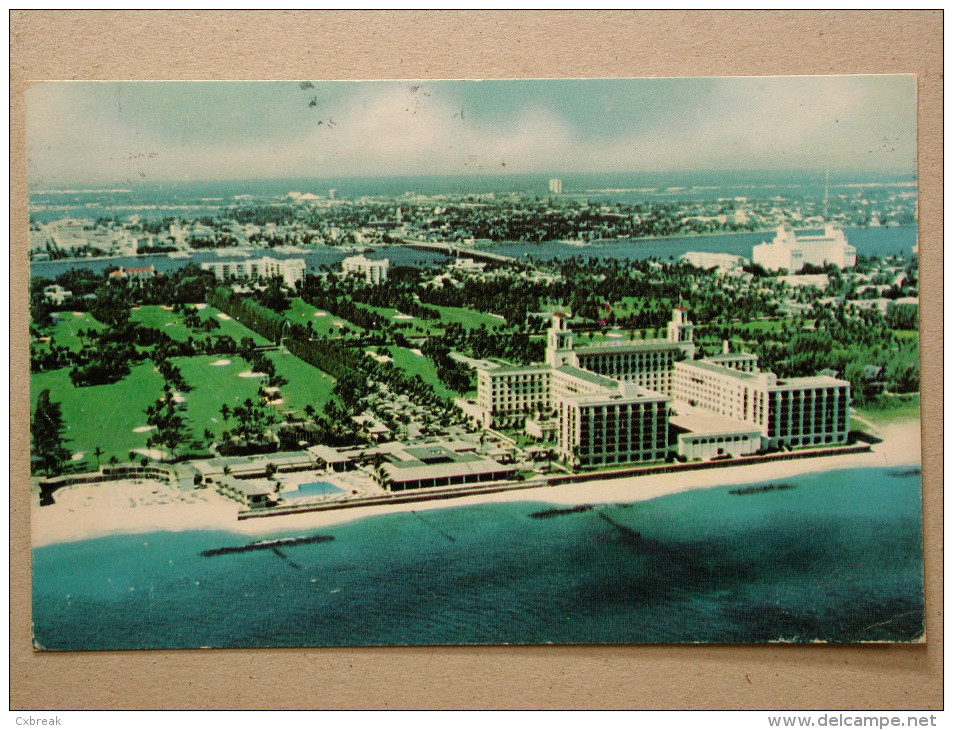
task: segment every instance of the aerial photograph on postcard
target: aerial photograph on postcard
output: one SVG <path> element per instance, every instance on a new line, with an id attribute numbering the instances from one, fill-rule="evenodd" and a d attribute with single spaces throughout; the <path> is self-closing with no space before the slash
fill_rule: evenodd
<path id="1" fill-rule="evenodd" d="M 921 483 L 916 77 L 904 75 L 713 78 L 198 82 L 36 82 L 26 93 L 29 229 L 19 233 L 29 265 L 29 346 L 30 444 L 30 492 L 33 645 L 37 651 L 383 645 L 923 642 L 925 631 Z"/>

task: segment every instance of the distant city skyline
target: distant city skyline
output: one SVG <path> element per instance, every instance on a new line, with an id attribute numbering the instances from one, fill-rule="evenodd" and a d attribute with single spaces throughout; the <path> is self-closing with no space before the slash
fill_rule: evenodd
<path id="1" fill-rule="evenodd" d="M 653 173 L 684 170 L 817 170 L 914 174 L 916 170 L 916 81 L 914 76 L 737 77 L 733 78 L 458 81 L 40 82 L 28 88 L 26 117 L 28 172 L 31 189 L 64 186 L 128 186 L 136 183 L 305 177 L 321 178 L 408 175 L 544 174 L 547 178 L 574 173 Z"/>

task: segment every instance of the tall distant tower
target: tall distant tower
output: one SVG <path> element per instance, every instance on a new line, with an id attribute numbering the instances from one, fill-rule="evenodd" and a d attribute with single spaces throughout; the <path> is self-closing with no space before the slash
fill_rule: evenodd
<path id="1" fill-rule="evenodd" d="M 694 326 L 688 316 L 688 311 L 683 307 L 676 307 L 673 311 L 672 319 L 668 325 L 668 340 L 673 343 L 677 343 L 682 351 L 689 360 L 694 359 L 695 353 L 695 347 L 693 334 Z"/>
<path id="2" fill-rule="evenodd" d="M 332 188 L 328 192 L 328 196 L 330 200 L 335 200 L 336 196 L 337 190 Z"/>
<path id="3" fill-rule="evenodd" d="M 552 367 L 557 368 L 567 364 L 573 364 L 572 356 L 573 346 L 573 332 L 567 328 L 563 315 L 557 313 L 553 318 L 550 328 L 547 333 L 547 344 L 545 362 Z"/>
<path id="4" fill-rule="evenodd" d="M 557 178 L 549 179 L 549 188 L 550 192 L 556 195 L 562 194 L 563 187 L 562 180 Z"/>

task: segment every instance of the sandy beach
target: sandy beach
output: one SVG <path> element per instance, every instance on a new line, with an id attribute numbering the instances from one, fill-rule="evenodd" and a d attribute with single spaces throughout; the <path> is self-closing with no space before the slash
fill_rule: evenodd
<path id="1" fill-rule="evenodd" d="M 376 515 L 501 502 L 535 502 L 566 505 L 641 501 L 688 490 L 717 486 L 790 478 L 801 474 L 847 468 L 890 467 L 920 464 L 920 430 L 918 421 L 898 422 L 879 429 L 882 442 L 874 446 L 872 452 L 759 464 L 733 466 L 717 469 L 585 482 L 559 486 L 534 488 L 426 502 L 360 507 L 238 521 L 239 505 L 209 490 L 183 492 L 156 481 L 134 480 L 66 488 L 56 492 L 54 505 L 32 508 L 32 541 L 33 547 L 123 533 L 195 530 L 222 530 L 254 536 L 297 530 L 311 530 Z"/>

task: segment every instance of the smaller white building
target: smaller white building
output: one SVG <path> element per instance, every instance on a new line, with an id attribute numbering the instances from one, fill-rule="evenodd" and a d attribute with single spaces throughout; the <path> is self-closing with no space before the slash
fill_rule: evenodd
<path id="1" fill-rule="evenodd" d="M 72 292 L 63 288 L 59 285 L 52 285 L 44 288 L 43 293 L 46 300 L 56 305 L 62 305 L 68 297 L 72 297 Z"/>
<path id="2" fill-rule="evenodd" d="M 368 284 L 378 284 L 386 280 L 388 275 L 389 263 L 388 259 L 373 260 L 361 255 L 345 258 L 341 263 L 344 274 L 355 274 L 363 276 Z"/>
<path id="3" fill-rule="evenodd" d="M 698 268 L 707 270 L 713 268 L 724 271 L 729 271 L 743 267 L 747 260 L 743 257 L 726 253 L 717 253 L 701 251 L 691 251 L 681 255 L 680 260 L 688 263 Z"/>

